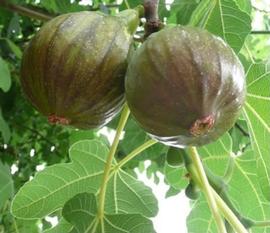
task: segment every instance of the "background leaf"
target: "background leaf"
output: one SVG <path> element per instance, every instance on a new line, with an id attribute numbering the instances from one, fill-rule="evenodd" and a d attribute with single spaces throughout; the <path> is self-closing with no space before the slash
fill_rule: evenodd
<path id="1" fill-rule="evenodd" d="M 13 194 L 14 190 L 12 177 L 10 173 L 10 169 L 9 166 L 5 165 L 0 161 L 0 197 L 0 209 L 1 209 L 7 200 L 13 196 Z"/>
<path id="2" fill-rule="evenodd" d="M 66 164 L 58 164 L 47 168 L 36 175 L 34 179 L 24 185 L 16 195 L 13 201 L 12 212 L 16 217 L 23 218 L 41 218 L 60 208 L 62 208 L 65 202 L 75 195 L 82 192 L 90 192 L 96 194 L 100 187 L 108 151 L 107 145 L 96 139 L 94 140 L 86 140 L 75 143 L 70 149 L 70 157 L 73 162 Z M 127 173 L 119 169 L 114 174 L 109 181 L 106 199 L 106 211 L 109 213 L 140 213 L 146 216 L 155 216 L 157 212 L 157 201 L 150 188 L 144 186 L 142 182 L 138 181 Z"/>
<path id="3" fill-rule="evenodd" d="M 121 169 L 114 174 L 114 175 L 110 180 L 107 187 L 105 207 L 105 211 L 110 214 L 113 213 L 119 214 L 132 213 L 139 213 L 147 217 L 153 217 L 157 214 L 158 210 L 158 206 L 157 199 L 153 196 L 152 191 L 149 187 L 145 186 L 142 182 L 137 180 L 137 178 L 132 176 Z"/>
<path id="4" fill-rule="evenodd" d="M 259 180 L 261 187 L 266 199 L 269 201 L 270 199 L 270 144 L 269 142 L 270 136 L 270 72 L 266 70 L 266 65 L 262 64 L 251 64 L 247 72 L 247 99 L 246 104 L 244 109 L 244 113 L 248 124 L 252 142 L 252 147 L 256 153 L 257 159 L 256 165 L 257 164 Z"/>
<path id="5" fill-rule="evenodd" d="M 0 56 L 0 88 L 5 92 L 7 92 L 9 89 L 11 85 L 11 83 L 10 72 L 7 64 Z"/>
<path id="6" fill-rule="evenodd" d="M 245 12 L 239 9 L 238 5 L 232 0 L 202 0 L 199 5 L 193 13 L 189 23 L 194 26 L 198 26 L 206 29 L 210 32 L 222 38 L 233 48 L 235 52 L 239 51 L 243 45 L 246 37 L 251 31 L 251 19 L 249 15 Z"/>
<path id="7" fill-rule="evenodd" d="M 253 166 L 256 162 L 254 155 L 252 151 L 249 151 L 241 156 L 234 159 L 234 165 L 232 173 L 230 177 L 227 181 L 228 187 L 228 196 L 232 202 L 235 208 L 240 212 L 242 216 L 249 219 L 261 221 L 265 220 L 269 220 L 270 214 L 270 204 L 266 202 L 259 187 L 258 181 L 258 177 L 256 173 L 256 166 Z M 187 221 L 188 231 L 193 233 L 210 232 L 217 232 L 214 220 L 211 214 L 208 206 L 206 201 L 203 196 L 198 200 L 195 203 L 192 207 L 192 210 L 188 217 Z M 256 227 L 252 228 L 250 232 L 255 233 L 265 233 L 270 231 L 270 227 Z"/>
<path id="8" fill-rule="evenodd" d="M 97 209 L 95 196 L 92 194 L 86 193 L 82 193 L 77 195 L 67 202 L 63 210 L 63 215 L 68 221 L 74 225 L 74 229 L 69 233 L 89 233 L 93 232 L 93 228 L 97 220 L 95 217 L 97 216 Z M 150 220 L 140 215 L 133 214 L 133 215 L 128 214 L 122 215 L 121 214 L 109 215 L 105 214 L 104 219 L 104 229 L 101 228 L 101 224 L 99 222 L 94 233 L 127 233 L 125 232 L 134 233 L 155 233 L 153 226 Z"/>
<path id="9" fill-rule="evenodd" d="M 198 148 L 198 151 L 203 160 L 204 164 L 205 165 L 214 173 L 219 176 L 223 176 L 226 175 L 227 167 L 230 159 L 230 155 L 232 152 L 232 141 L 230 135 L 226 132 L 224 135 L 215 142 L 212 143 Z"/>
<path id="10" fill-rule="evenodd" d="M 98 189 L 101 183 L 101 179 L 103 172 L 106 157 L 108 153 L 108 147 L 96 140 L 88 141 L 86 140 L 75 143 L 70 149 L 70 157 L 73 162 L 66 164 L 58 164 L 47 168 L 36 175 L 34 179 L 24 185 L 16 195 L 13 201 L 12 212 L 17 218 L 40 218 L 45 216 L 62 207 L 66 201 L 70 199 L 73 196 L 84 191 L 95 193 Z"/>
<path id="11" fill-rule="evenodd" d="M 7 123 L 3 117 L 2 114 L 1 106 L 0 108 L 0 131 L 3 138 L 4 139 L 4 143 L 8 143 L 10 139 L 11 135 L 10 129 Z"/>

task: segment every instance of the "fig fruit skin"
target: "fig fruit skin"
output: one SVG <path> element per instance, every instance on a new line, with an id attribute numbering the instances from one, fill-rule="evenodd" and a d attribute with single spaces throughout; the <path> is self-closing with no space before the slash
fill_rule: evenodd
<path id="1" fill-rule="evenodd" d="M 201 191 L 200 190 L 198 186 L 193 182 L 195 181 L 190 181 L 190 182 L 186 188 L 185 191 L 186 198 L 187 197 L 192 200 L 197 200 L 200 196 Z"/>
<path id="2" fill-rule="evenodd" d="M 46 23 L 33 38 L 24 53 L 21 66 L 21 82 L 23 90 L 27 98 L 37 110 L 48 117 L 50 123 L 57 123 L 65 125 L 70 125 L 80 129 L 89 129 L 101 127 L 113 118 L 121 109 L 124 103 L 124 79 L 127 67 L 127 61 L 132 41 L 133 36 L 139 23 L 138 13 L 134 10 L 128 10 L 117 16 L 110 16 L 97 12 L 81 12 L 66 14 L 57 17 Z"/>
<path id="3" fill-rule="evenodd" d="M 135 53 L 129 64 L 125 84 L 127 102 L 132 114 L 143 129 L 152 137 L 167 145 L 182 148 L 189 146 L 201 146 L 216 140 L 232 127 L 238 117 L 245 100 L 246 86 L 244 70 L 238 58 L 230 47 L 221 39 L 204 30 L 188 26 L 171 26 L 151 35 Z"/>

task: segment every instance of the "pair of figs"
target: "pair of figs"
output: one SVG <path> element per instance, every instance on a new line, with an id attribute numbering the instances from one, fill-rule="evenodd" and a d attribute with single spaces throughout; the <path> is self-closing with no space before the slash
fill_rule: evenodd
<path id="1" fill-rule="evenodd" d="M 153 137 L 166 144 L 178 147 L 193 146 L 200 146 L 215 140 L 231 128 L 238 116 L 245 99 L 245 80 L 243 68 L 237 57 L 229 46 L 224 43 L 221 39 L 201 29 L 184 26 L 168 26 L 158 32 L 153 34 L 130 56 L 132 50 L 133 36 L 140 22 L 138 11 L 134 10 L 126 10 L 115 16 L 110 16 L 95 12 L 82 12 L 62 15 L 55 18 L 43 26 L 30 43 L 24 54 L 21 69 L 21 83 L 26 95 L 35 108 L 47 117 L 51 123 L 58 123 L 84 129 L 89 129 L 102 126 L 111 120 L 121 109 L 126 99 L 131 112 L 141 127 Z"/>

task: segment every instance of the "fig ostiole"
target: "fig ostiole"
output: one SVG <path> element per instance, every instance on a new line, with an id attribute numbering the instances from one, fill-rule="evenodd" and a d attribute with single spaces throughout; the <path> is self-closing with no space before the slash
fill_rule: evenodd
<path id="1" fill-rule="evenodd" d="M 139 22 L 138 12 L 134 10 L 128 10 L 118 16 L 110 16 L 97 12 L 81 12 L 66 14 L 57 17 L 46 23 L 33 38 L 24 53 L 21 66 L 21 83 L 26 96 L 37 110 L 49 118 L 49 122 L 72 126 L 82 129 L 89 129 L 99 127 L 105 124 L 115 116 L 121 109 L 124 103 L 124 79 L 127 67 L 127 60 L 133 37 Z"/>
<path id="2" fill-rule="evenodd" d="M 238 117 L 245 100 L 246 90 L 245 75 L 243 67 L 235 53 L 222 39 L 215 36 L 205 30 L 188 26 L 170 26 L 150 36 L 134 54 L 129 64 L 125 81 L 126 97 L 129 108 L 140 126 L 152 137 L 167 145 L 183 148 L 189 146 L 201 146 L 216 140 L 232 127 Z"/>

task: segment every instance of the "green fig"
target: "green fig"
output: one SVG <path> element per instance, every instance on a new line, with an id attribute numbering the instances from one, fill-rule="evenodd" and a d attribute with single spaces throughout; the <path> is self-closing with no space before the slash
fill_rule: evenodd
<path id="1" fill-rule="evenodd" d="M 186 197 L 187 197 L 192 200 L 196 200 L 197 199 L 200 197 L 200 192 L 201 192 L 198 186 L 191 180 L 187 187 L 186 186 L 185 193 Z"/>

